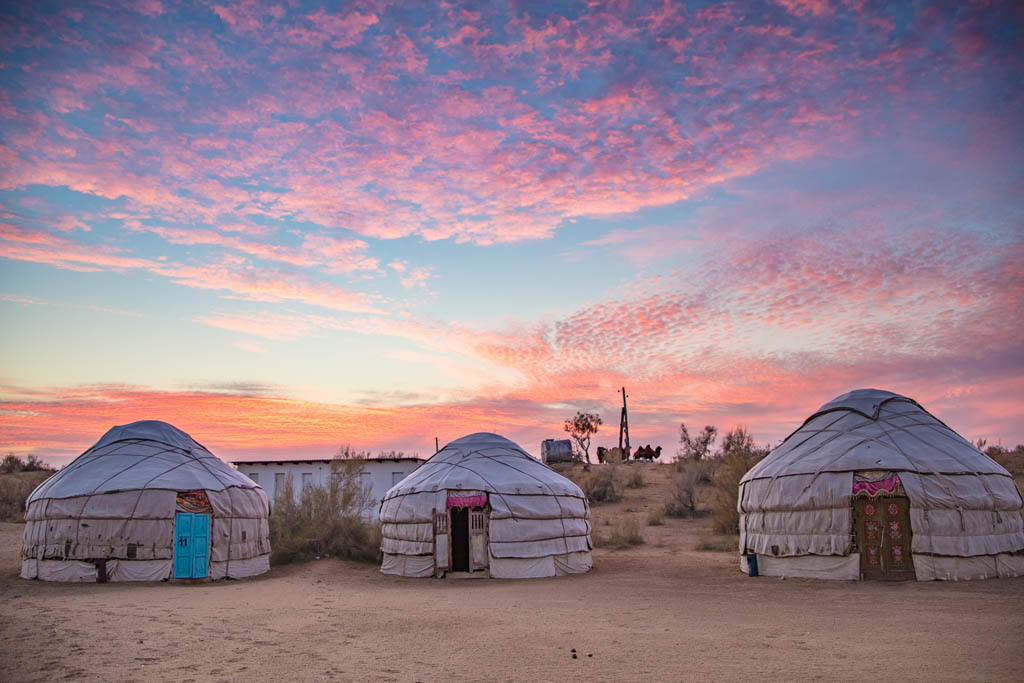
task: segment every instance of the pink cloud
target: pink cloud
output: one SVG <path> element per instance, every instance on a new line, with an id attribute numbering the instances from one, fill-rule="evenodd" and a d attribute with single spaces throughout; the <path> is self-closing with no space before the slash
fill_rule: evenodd
<path id="1" fill-rule="evenodd" d="M 178 284 L 192 288 L 225 292 L 249 300 L 268 302 L 300 302 L 329 309 L 361 313 L 386 314 L 386 309 L 365 293 L 347 290 L 320 282 L 314 282 L 303 276 L 282 274 L 267 270 L 249 270 L 244 260 L 225 259 L 215 263 L 201 264 L 169 263 L 126 255 L 104 247 L 89 246 L 42 231 L 25 230 L 0 222 L 0 242 L 4 243 L 4 258 L 45 264 L 83 272 L 102 270 L 141 270 L 167 277 Z M 202 242 L 205 234 L 197 239 Z"/>
<path id="2" fill-rule="evenodd" d="M 181 265 L 163 264 L 152 267 L 152 271 L 169 278 L 176 283 L 192 288 L 225 291 L 247 300 L 267 302 L 298 302 L 329 309 L 361 313 L 386 314 L 386 309 L 373 303 L 372 298 L 365 293 L 346 290 L 322 283 L 314 283 L 303 277 L 267 271 L 257 271 L 238 270 L 231 261 L 223 261 L 215 264 L 197 265 Z"/>
<path id="3" fill-rule="evenodd" d="M 818 16 L 822 16 L 831 12 L 828 0 L 775 0 L 789 12 L 797 16 L 805 16 L 809 15 Z"/>
<path id="4" fill-rule="evenodd" d="M 141 13 L 153 17 L 158 16 L 164 12 L 163 4 L 157 0 L 135 0 L 134 5 L 135 9 Z"/>
<path id="5" fill-rule="evenodd" d="M 222 312 L 197 317 L 196 321 L 214 327 L 277 341 L 294 339 L 307 336 L 321 330 L 341 328 L 340 322 L 330 317 L 290 312 L 286 313 L 265 312 L 243 313 Z"/>

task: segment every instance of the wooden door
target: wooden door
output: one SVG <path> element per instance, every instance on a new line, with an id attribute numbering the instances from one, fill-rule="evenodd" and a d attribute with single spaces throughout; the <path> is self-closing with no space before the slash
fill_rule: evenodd
<path id="1" fill-rule="evenodd" d="M 191 578 L 193 566 L 192 541 L 192 523 L 195 515 L 191 513 L 176 513 L 175 520 L 175 538 L 173 568 L 173 578 Z"/>
<path id="2" fill-rule="evenodd" d="M 209 574 L 210 546 L 210 514 L 196 513 L 193 518 L 192 529 L 192 578 L 206 578 Z"/>
<path id="3" fill-rule="evenodd" d="M 441 512 L 435 511 L 433 517 L 434 521 L 435 567 L 435 577 L 441 577 L 446 570 L 450 567 L 449 552 L 449 520 L 447 511 Z"/>
<path id="4" fill-rule="evenodd" d="M 864 579 L 915 579 L 911 551 L 911 531 L 909 515 L 909 499 L 902 496 L 870 499 L 854 499 L 857 538 L 861 556 L 861 574 Z"/>
<path id="5" fill-rule="evenodd" d="M 470 571 L 476 571 L 486 569 L 489 565 L 487 522 L 487 514 L 483 511 L 471 511 L 470 516 Z"/>
<path id="6" fill-rule="evenodd" d="M 210 541 L 210 515 L 202 513 L 179 513 L 175 514 L 175 538 L 173 566 L 173 578 L 204 578 L 209 575 Z"/>

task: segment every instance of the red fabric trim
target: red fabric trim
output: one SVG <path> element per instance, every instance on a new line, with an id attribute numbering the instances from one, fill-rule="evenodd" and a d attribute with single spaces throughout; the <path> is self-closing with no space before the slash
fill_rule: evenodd
<path id="1" fill-rule="evenodd" d="M 877 481 L 860 481 L 854 480 L 852 491 L 854 495 L 862 491 L 866 491 L 869 496 L 874 496 L 881 492 L 893 493 L 900 484 L 899 475 L 894 473 L 888 478 Z"/>
<path id="2" fill-rule="evenodd" d="M 464 496 L 447 496 L 447 508 L 480 507 L 484 507 L 487 503 L 487 497 L 485 493 L 480 495 Z"/>

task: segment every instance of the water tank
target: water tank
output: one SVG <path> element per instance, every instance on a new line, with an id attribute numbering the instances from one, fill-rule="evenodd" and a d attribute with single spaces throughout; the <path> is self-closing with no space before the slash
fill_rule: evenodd
<path id="1" fill-rule="evenodd" d="M 571 441 L 567 439 L 558 440 L 554 439 L 548 439 L 541 442 L 541 460 L 545 463 L 571 462 L 573 458 L 573 454 Z"/>

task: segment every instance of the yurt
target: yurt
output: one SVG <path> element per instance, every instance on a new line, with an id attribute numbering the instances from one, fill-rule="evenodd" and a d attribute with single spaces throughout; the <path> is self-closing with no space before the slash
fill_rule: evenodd
<path id="1" fill-rule="evenodd" d="M 824 405 L 740 480 L 739 493 L 741 569 L 763 575 L 839 579 L 874 579 L 961 580 L 1024 575 L 1024 527 L 1021 497 L 1010 473 L 911 399 L 886 391 L 865 388 L 845 394 Z"/>
<path id="2" fill-rule="evenodd" d="M 21 577 L 54 581 L 152 581 L 169 579 L 240 578 L 261 574 L 269 569 L 268 506 L 265 492 L 248 478 L 231 468 L 184 432 L 162 421 L 142 421 L 110 429 L 97 443 L 35 489 L 27 501 Z"/>
<path id="3" fill-rule="evenodd" d="M 512 441 L 491 433 L 474 433 L 450 443 L 386 493 L 381 505 L 383 573 L 415 577 L 445 576 L 453 572 L 461 576 L 489 576 L 495 578 L 533 578 L 588 572 L 591 568 L 591 532 L 588 501 L 580 488 L 524 451 Z"/>

